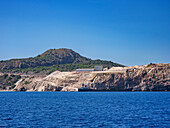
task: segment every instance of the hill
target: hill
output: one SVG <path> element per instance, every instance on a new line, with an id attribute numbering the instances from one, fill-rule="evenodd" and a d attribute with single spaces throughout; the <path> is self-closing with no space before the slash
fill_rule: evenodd
<path id="1" fill-rule="evenodd" d="M 76 52 L 70 49 L 60 48 L 62 49 L 50 49 L 45 52 L 42 54 L 35 57 L 33 57 L 22 59 L 13 59 L 5 61 L 0 61 L 0 72 L 7 73 L 16 73 L 35 74 L 49 74 L 54 71 L 56 70 L 63 71 L 72 71 L 78 68 L 90 68 L 94 66 L 95 65 L 102 65 L 105 67 L 111 67 L 115 66 L 115 67 L 119 66 L 123 67 L 123 65 L 115 63 L 110 61 L 94 60 L 87 58 L 82 56 Z"/>

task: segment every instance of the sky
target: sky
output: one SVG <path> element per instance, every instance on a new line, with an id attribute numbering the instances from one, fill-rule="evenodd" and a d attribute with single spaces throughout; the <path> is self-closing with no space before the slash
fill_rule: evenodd
<path id="1" fill-rule="evenodd" d="M 129 66 L 132 65 L 142 65 L 150 63 L 170 63 L 170 0 L 0 0 L 0 60 L 6 60 L 14 58 L 22 58 L 33 57 L 44 52 L 49 49 L 68 48 L 73 50 L 86 57 L 93 59 L 98 59 L 107 60 Z"/>

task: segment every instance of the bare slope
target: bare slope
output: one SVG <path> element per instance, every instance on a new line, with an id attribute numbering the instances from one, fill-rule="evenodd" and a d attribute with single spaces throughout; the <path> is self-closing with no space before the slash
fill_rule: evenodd
<path id="1" fill-rule="evenodd" d="M 75 91 L 83 85 L 81 84 L 85 82 L 93 83 L 93 89 L 96 90 L 117 91 L 170 91 L 170 64 L 149 64 L 149 65 L 129 67 L 125 67 L 124 69 L 120 68 L 113 69 L 108 71 L 100 72 L 79 73 L 75 72 L 61 72 L 57 71 L 43 78 L 28 78 L 24 80 L 19 82 L 14 90 L 23 91 L 21 90 L 28 91 Z"/>

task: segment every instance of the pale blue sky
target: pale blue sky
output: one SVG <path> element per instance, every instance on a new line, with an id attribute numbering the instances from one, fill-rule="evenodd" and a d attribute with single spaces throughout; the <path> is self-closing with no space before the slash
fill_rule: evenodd
<path id="1" fill-rule="evenodd" d="M 143 65 L 151 62 L 156 63 L 170 63 L 170 0 L 0 0 L 0 60 L 5 60 L 13 58 L 23 58 L 36 56 L 51 48 L 69 48 L 74 50 L 84 56 L 94 59 L 98 59 L 109 60 L 126 65 Z"/>

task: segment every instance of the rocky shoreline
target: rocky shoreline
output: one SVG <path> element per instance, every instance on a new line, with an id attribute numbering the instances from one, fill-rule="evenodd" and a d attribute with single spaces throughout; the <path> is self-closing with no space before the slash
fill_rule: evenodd
<path id="1" fill-rule="evenodd" d="M 36 77 L 38 76 L 32 77 L 33 76 L 27 77 L 22 78 L 18 81 L 15 83 L 15 87 L 16 88 L 4 90 L 7 91 L 77 91 L 81 88 L 84 83 L 86 83 L 92 91 L 170 91 L 170 64 L 150 64 L 141 66 L 121 67 L 114 67 L 109 69 L 109 70 L 98 72 L 75 72 L 77 71 L 69 72 L 62 72 L 56 71 L 45 77 Z"/>

